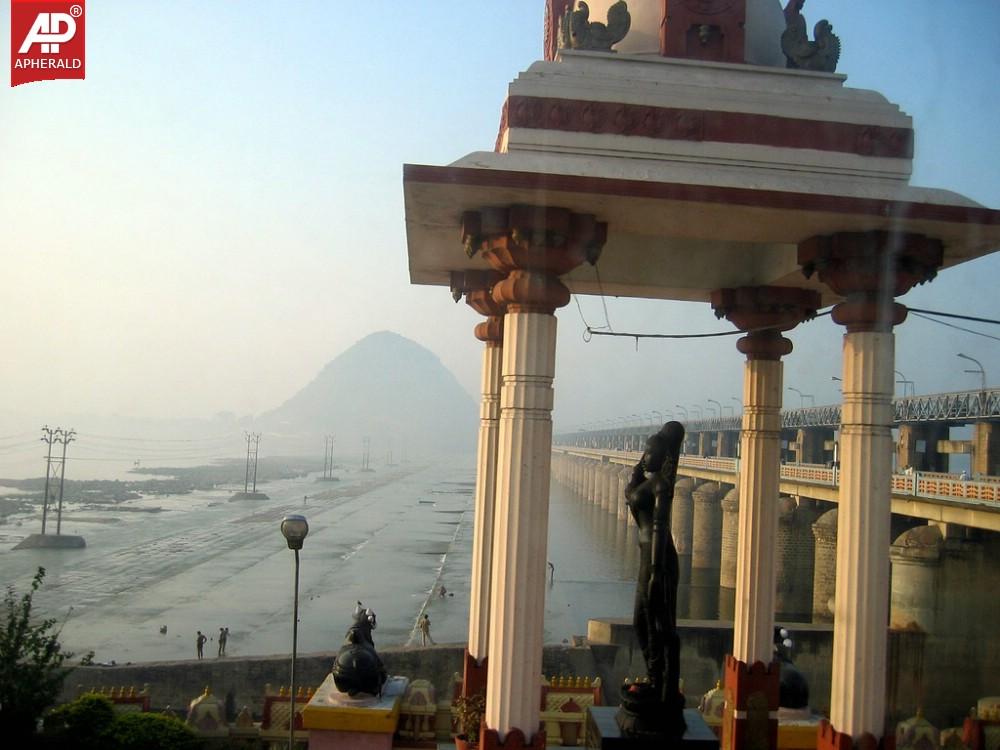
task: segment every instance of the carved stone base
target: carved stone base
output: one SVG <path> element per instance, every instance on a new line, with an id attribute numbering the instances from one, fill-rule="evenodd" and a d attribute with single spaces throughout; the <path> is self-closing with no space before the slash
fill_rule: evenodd
<path id="1" fill-rule="evenodd" d="M 462 695 L 467 697 L 481 692 L 485 697 L 488 671 L 488 657 L 484 657 L 481 662 L 477 661 L 465 648 L 464 655 L 464 661 Z"/>
<path id="2" fill-rule="evenodd" d="M 672 705 L 666 705 L 660 698 L 659 692 L 646 683 L 622 687 L 622 702 L 615 719 L 624 737 L 657 739 L 661 742 L 677 742 L 682 738 L 686 730 L 683 695 L 678 694 Z"/>
<path id="3" fill-rule="evenodd" d="M 742 750 L 761 747 L 777 748 L 778 736 L 777 712 L 779 705 L 780 677 L 780 666 L 777 661 L 765 666 L 761 661 L 749 666 L 727 654 L 724 669 L 725 704 L 722 731 L 722 747 L 726 750 Z"/>
<path id="4" fill-rule="evenodd" d="M 585 747 L 594 750 L 719 750 L 719 740 L 708 726 L 697 709 L 684 709 L 683 718 L 686 728 L 681 737 L 672 739 L 660 735 L 638 736 L 626 736 L 619 725 L 616 716 L 620 709 L 613 707 L 594 707 L 587 709 Z"/>
<path id="5" fill-rule="evenodd" d="M 849 734 L 838 732 L 828 720 L 821 720 L 818 733 L 817 750 L 895 750 L 895 737 L 891 734 L 877 740 L 871 733 L 864 733 L 856 740 Z"/>
<path id="6" fill-rule="evenodd" d="M 479 750 L 546 750 L 546 739 L 544 730 L 540 727 L 538 731 L 534 734 L 529 742 L 520 729 L 512 729 L 507 735 L 505 740 L 501 742 L 497 731 L 486 727 L 485 722 L 480 734 Z"/>

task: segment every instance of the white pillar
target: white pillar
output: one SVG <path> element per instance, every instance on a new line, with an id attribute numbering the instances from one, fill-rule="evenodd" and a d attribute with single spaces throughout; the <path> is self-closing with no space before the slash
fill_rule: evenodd
<path id="1" fill-rule="evenodd" d="M 494 552 L 486 723 L 502 737 L 516 727 L 529 736 L 539 729 L 540 680 L 542 672 L 543 619 L 546 579 L 546 561 L 552 424 L 551 419 L 556 337 L 556 317 L 544 312 L 509 310 L 505 318 L 500 415 Z"/>
<path id="2" fill-rule="evenodd" d="M 470 655 L 479 662 L 488 655 L 489 613 L 497 456 L 499 424 L 499 401 L 502 347 L 488 342 L 483 351 L 481 386 L 481 408 L 477 464 L 478 468 L 475 492 L 475 509 L 470 597 L 468 648 Z"/>
<path id="3" fill-rule="evenodd" d="M 779 494 L 780 442 L 780 412 L 782 393 L 782 362 L 775 359 L 750 359 L 744 365 L 744 406 L 741 435 L 741 466 L 738 481 L 739 496 L 742 500 L 739 511 L 733 656 L 748 666 L 758 661 L 768 664 L 773 660 L 773 621 L 775 586 L 774 545 L 777 533 L 777 498 Z"/>
<path id="4" fill-rule="evenodd" d="M 856 737 L 866 732 L 880 738 L 884 731 L 889 583 L 889 556 L 891 505 L 891 473 L 893 446 L 891 433 L 894 356 L 894 333 L 865 331 L 845 333 L 843 351 L 843 396 L 840 456 L 841 461 L 838 518 L 837 576 L 835 600 L 831 698 L 831 722 L 838 732 Z"/>

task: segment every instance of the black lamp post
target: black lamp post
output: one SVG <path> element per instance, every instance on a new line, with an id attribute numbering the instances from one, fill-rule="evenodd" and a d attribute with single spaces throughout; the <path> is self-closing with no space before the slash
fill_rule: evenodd
<path id="1" fill-rule="evenodd" d="M 295 561 L 293 611 L 293 636 L 290 687 L 289 744 L 289 750 L 294 750 L 295 714 L 295 700 L 296 696 L 295 673 L 297 654 L 298 593 L 299 583 L 299 552 L 302 548 L 304 540 L 308 533 L 309 527 L 305 517 L 297 514 L 285 515 L 281 523 L 281 533 L 285 538 L 289 549 L 294 551 Z"/>

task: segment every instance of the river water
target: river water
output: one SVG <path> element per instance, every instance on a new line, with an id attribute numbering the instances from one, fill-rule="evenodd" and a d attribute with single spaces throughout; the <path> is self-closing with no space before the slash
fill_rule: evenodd
<path id="1" fill-rule="evenodd" d="M 95 651 L 95 660 L 103 663 L 193 658 L 198 629 L 211 638 L 205 656 L 215 656 L 219 627 L 229 627 L 228 656 L 286 653 L 290 650 L 294 559 L 278 529 L 284 513 L 301 513 L 309 519 L 310 531 L 301 554 L 299 648 L 301 652 L 336 650 L 348 626 L 356 600 L 378 613 L 377 645 L 417 644 L 416 621 L 425 612 L 431 617 L 431 635 L 438 643 L 463 643 L 467 637 L 475 471 L 471 458 L 461 463 L 387 467 L 371 474 L 343 468 L 338 482 L 318 482 L 315 476 L 272 482 L 260 487 L 271 499 L 231 502 L 228 490 L 145 497 L 112 506 L 67 506 L 63 518 L 63 532 L 85 536 L 88 546 L 81 550 L 12 550 L 21 537 L 40 529 L 40 514 L 8 518 L 0 530 L 0 575 L 23 590 L 38 565 L 47 567 L 45 584 L 36 598 L 40 611 L 63 622 L 61 641 L 72 651 Z M 608 513 L 576 499 L 558 485 L 552 485 L 548 556 L 555 569 L 546 597 L 545 641 L 558 644 L 585 632 L 588 617 L 630 616 L 637 565 L 635 536 Z"/>

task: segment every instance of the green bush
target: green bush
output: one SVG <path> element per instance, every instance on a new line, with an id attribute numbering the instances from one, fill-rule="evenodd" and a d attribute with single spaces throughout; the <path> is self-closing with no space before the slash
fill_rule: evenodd
<path id="1" fill-rule="evenodd" d="M 197 750 L 203 746 L 196 734 L 180 720 L 166 715 L 153 713 L 130 713 L 118 715 L 111 727 L 106 748 L 117 750 Z"/>
<path id="2" fill-rule="evenodd" d="M 45 730 L 57 736 L 73 740 L 74 746 L 84 750 L 106 750 L 108 743 L 108 735 L 116 719 L 115 713 L 111 701 L 101 695 L 90 693 L 81 696 L 72 702 L 58 707 L 48 714 L 45 720 Z"/>
<path id="3" fill-rule="evenodd" d="M 203 743 L 182 721 L 173 717 L 155 713 L 116 713 L 110 700 L 98 694 L 84 694 L 72 702 L 54 709 L 45 719 L 46 734 L 36 738 L 36 744 L 29 746 L 49 750 L 149 750 L 199 750 Z"/>

